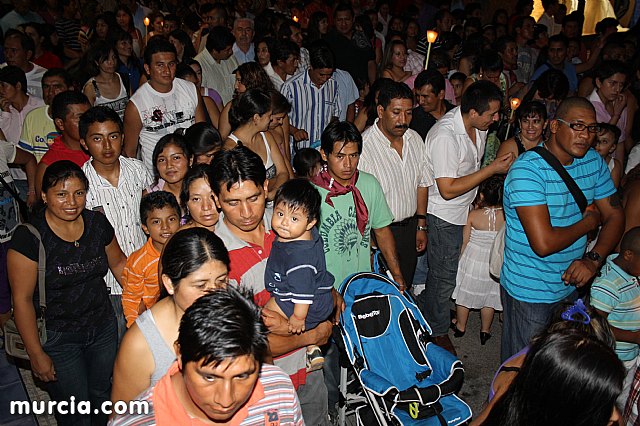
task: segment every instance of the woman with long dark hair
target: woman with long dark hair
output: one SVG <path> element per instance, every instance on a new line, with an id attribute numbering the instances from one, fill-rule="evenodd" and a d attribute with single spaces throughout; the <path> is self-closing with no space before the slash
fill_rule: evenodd
<path id="1" fill-rule="evenodd" d="M 307 29 L 307 36 L 305 40 L 308 44 L 326 37 L 329 29 L 329 25 L 328 16 L 324 11 L 317 11 L 311 15 Z"/>
<path id="2" fill-rule="evenodd" d="M 140 56 L 145 44 L 142 36 L 139 30 L 134 25 L 134 19 L 132 14 L 128 7 L 122 4 L 116 8 L 116 21 L 120 28 L 131 35 L 132 41 L 133 51 L 138 58 Z"/>
<path id="3" fill-rule="evenodd" d="M 406 46 L 404 42 L 400 40 L 392 40 L 387 43 L 381 65 L 380 70 L 380 77 L 392 79 L 397 82 L 406 82 L 411 77 L 412 73 L 404 69 L 407 63 L 407 59 L 408 55 Z M 412 89 L 413 84 L 409 85 Z"/>
<path id="4" fill-rule="evenodd" d="M 149 188 L 148 192 L 163 191 L 167 191 L 174 195 L 177 201 L 180 202 L 180 196 L 182 189 L 183 181 L 192 163 L 193 158 L 189 144 L 183 136 L 177 133 L 162 136 L 156 145 L 152 154 L 152 159 L 154 175 L 154 184 Z"/>
<path id="5" fill-rule="evenodd" d="M 189 141 L 193 156 L 194 165 L 199 164 L 210 164 L 215 153 L 221 150 L 223 146 L 223 142 L 217 129 L 210 124 L 203 122 L 196 123 L 187 129 L 185 133 L 185 138 Z"/>
<path id="6" fill-rule="evenodd" d="M 180 321 L 185 310 L 192 305 L 195 300 L 210 291 L 226 287 L 228 283 L 229 256 L 222 240 L 209 230 L 199 227 L 177 231 L 166 244 L 160 260 L 161 268 L 161 300 L 140 315 L 125 335 L 118 352 L 113 373 L 113 391 L 111 395 L 111 401 L 131 401 L 141 392 L 158 381 L 166 372 L 175 360 L 174 343 L 177 338 Z"/>
<path id="7" fill-rule="evenodd" d="M 135 54 L 133 46 L 133 41 L 131 34 L 120 29 L 116 29 L 113 34 L 114 46 L 118 59 L 118 66 L 117 71 L 125 81 L 125 84 L 128 88 L 129 95 L 132 95 L 138 88 L 140 84 L 140 79 L 144 72 L 140 59 Z"/>
<path id="8" fill-rule="evenodd" d="M 209 165 L 205 164 L 198 164 L 191 168 L 184 179 L 180 196 L 181 205 L 184 211 L 187 212 L 187 222 L 183 225 L 182 229 L 193 227 L 199 227 L 207 229 L 213 233 L 219 220 L 219 215 L 215 201 L 214 195 L 208 175 L 210 170 Z"/>
<path id="9" fill-rule="evenodd" d="M 184 62 L 196 56 L 196 52 L 192 42 L 190 38 L 186 32 L 180 29 L 176 29 L 169 34 L 169 41 L 173 44 L 176 49 L 178 62 Z"/>
<path id="10" fill-rule="evenodd" d="M 576 426 L 606 426 L 616 424 L 621 417 L 615 406 L 616 399 L 621 392 L 625 373 L 622 363 L 611 348 L 595 338 L 577 330 L 567 330 L 563 332 L 549 334 L 533 344 L 526 357 L 522 368 L 507 391 L 497 402 L 482 425 L 527 426 L 569 425 Z"/>
<path id="11" fill-rule="evenodd" d="M 244 93 L 249 89 L 256 88 L 263 90 L 268 90 L 273 89 L 273 84 L 266 72 L 257 62 L 248 62 L 239 66 L 235 71 L 236 81 L 234 89 L 234 98 Z M 222 137 L 227 138 L 231 131 L 229 113 L 233 101 L 229 101 L 222 110 L 220 116 L 220 124 L 218 128 Z"/>

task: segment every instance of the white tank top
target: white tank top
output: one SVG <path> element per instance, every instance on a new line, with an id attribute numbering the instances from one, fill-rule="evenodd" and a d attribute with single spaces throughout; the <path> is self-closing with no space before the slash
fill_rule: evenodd
<path id="1" fill-rule="evenodd" d="M 197 89 L 193 83 L 175 77 L 171 91 L 165 93 L 161 93 L 152 88 L 151 84 L 147 83 L 141 85 L 131 98 L 138 111 L 142 126 L 139 137 L 141 158 L 148 170 L 153 172 L 152 154 L 156 144 L 162 136 L 173 133 L 176 129 L 189 127 L 195 123 L 195 113 L 198 101 Z"/>
<path id="2" fill-rule="evenodd" d="M 264 163 L 265 168 L 266 172 L 266 178 L 271 179 L 275 177 L 276 173 L 276 168 L 272 160 L 270 147 L 267 140 L 266 136 L 264 132 L 259 132 L 262 138 L 265 145 L 267 159 Z M 228 137 L 238 144 L 239 140 L 232 132 Z"/>
<path id="3" fill-rule="evenodd" d="M 127 91 L 119 74 L 115 73 L 117 74 L 120 85 L 120 91 L 116 98 L 114 99 L 107 98 L 102 95 L 98 87 L 95 77 L 91 78 L 87 84 L 92 84 L 95 92 L 96 98 L 94 104 L 94 106 L 102 105 L 107 106 L 114 110 L 120 117 L 122 120 L 124 117 L 124 112 L 129 99 Z"/>

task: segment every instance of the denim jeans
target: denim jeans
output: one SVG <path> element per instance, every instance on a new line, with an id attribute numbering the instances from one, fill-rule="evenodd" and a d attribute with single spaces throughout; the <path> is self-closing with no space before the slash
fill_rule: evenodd
<path id="1" fill-rule="evenodd" d="M 512 297 L 501 286 L 501 296 L 503 307 L 503 328 L 501 346 L 501 362 L 503 362 L 529 344 L 531 339 L 547 326 L 554 312 L 560 304 L 567 302 L 572 302 L 578 297 L 578 293 L 575 291 L 561 301 L 553 303 L 532 303 L 521 301 Z"/>
<path id="2" fill-rule="evenodd" d="M 126 324 L 126 320 L 124 315 L 122 301 L 122 295 L 114 295 L 110 295 L 110 299 L 114 312 L 116 320 L 117 326 L 118 348 L 124 334 L 127 330 Z"/>
<path id="3" fill-rule="evenodd" d="M 323 367 L 323 371 L 328 394 L 328 405 L 329 409 L 333 409 L 339 401 L 340 394 L 339 390 L 340 378 L 340 356 L 339 349 L 334 340 L 340 333 L 336 333 L 337 327 L 334 327 L 333 337 L 327 345 L 327 351 L 324 357 L 325 359 Z"/>
<path id="4" fill-rule="evenodd" d="M 426 251 L 418 257 L 412 285 L 414 286 L 419 285 L 425 285 L 427 281 L 429 267 L 427 251 Z"/>
<path id="5" fill-rule="evenodd" d="M 297 393 L 299 399 L 304 420 L 306 425 L 320 426 L 324 426 L 328 424 L 327 390 L 324 380 L 322 371 L 314 371 L 307 374 L 306 383 L 298 388 Z"/>
<path id="6" fill-rule="evenodd" d="M 428 229 L 428 237 L 427 254 L 429 263 L 427 281 L 421 305 L 426 319 L 431 327 L 434 337 L 448 334 L 450 322 L 450 300 L 455 287 L 458 266 L 462 243 L 462 234 L 463 226 L 449 223 L 428 213 L 427 217 Z"/>
<path id="7" fill-rule="evenodd" d="M 4 243 L 0 243 L 0 314 L 6 313 L 11 310 L 11 294 L 9 282 L 8 278 L 7 265 L 7 250 L 9 246 L 9 241 Z"/>
<path id="8" fill-rule="evenodd" d="M 117 335 L 115 318 L 94 331 L 72 333 L 47 330 L 47 343 L 42 347 L 52 360 L 55 369 L 57 380 L 48 383 L 47 388 L 52 400 L 59 401 L 70 401 L 71 396 L 75 397 L 76 404 L 80 401 L 90 401 L 92 411 L 97 408 L 104 402 L 110 400 L 111 384 L 111 379 L 117 348 Z M 106 424 L 108 416 L 103 414 L 81 415 L 76 413 L 64 415 L 56 414 L 56 419 L 59 425 L 81 425 Z"/>

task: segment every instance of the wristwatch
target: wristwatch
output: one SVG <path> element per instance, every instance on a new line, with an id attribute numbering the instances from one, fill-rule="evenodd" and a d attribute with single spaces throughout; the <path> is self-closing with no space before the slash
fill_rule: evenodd
<path id="1" fill-rule="evenodd" d="M 584 254 L 583 259 L 587 259 L 595 262 L 598 264 L 600 264 L 602 260 L 602 257 L 597 252 L 593 251 L 589 251 Z"/>

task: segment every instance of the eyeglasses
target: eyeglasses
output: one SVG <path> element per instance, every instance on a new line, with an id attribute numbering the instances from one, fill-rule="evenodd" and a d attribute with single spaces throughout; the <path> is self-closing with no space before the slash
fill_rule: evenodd
<path id="1" fill-rule="evenodd" d="M 586 129 L 590 133 L 600 133 L 602 130 L 600 126 L 596 124 L 592 125 L 586 125 L 582 123 L 570 123 L 566 121 L 559 118 L 555 119 L 562 123 L 563 123 L 575 131 L 583 131 Z"/>

